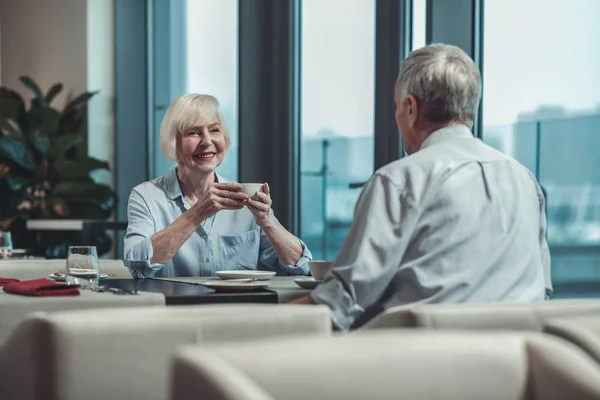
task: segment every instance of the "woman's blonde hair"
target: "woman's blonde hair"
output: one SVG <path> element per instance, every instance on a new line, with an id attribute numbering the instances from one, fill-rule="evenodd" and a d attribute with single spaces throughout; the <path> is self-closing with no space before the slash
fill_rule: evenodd
<path id="1" fill-rule="evenodd" d="M 228 127 L 222 115 L 218 101 L 214 96 L 202 94 L 185 94 L 174 101 L 166 112 L 161 125 L 160 134 L 160 146 L 164 156 L 169 161 L 178 163 L 177 150 L 177 136 L 182 134 L 193 128 L 205 125 L 214 122 L 215 116 L 220 126 L 225 139 L 226 149 L 230 147 L 231 141 Z"/>

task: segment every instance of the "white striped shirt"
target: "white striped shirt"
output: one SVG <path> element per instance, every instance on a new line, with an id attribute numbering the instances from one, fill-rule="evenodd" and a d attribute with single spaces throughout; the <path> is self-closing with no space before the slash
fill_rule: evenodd
<path id="1" fill-rule="evenodd" d="M 317 303 L 328 305 L 332 309 L 334 322 L 341 330 L 347 330 L 357 321 L 389 307 L 412 303 L 525 301 L 543 300 L 551 294 L 550 257 L 546 239 L 545 199 L 535 177 L 517 161 L 495 150 L 473 136 L 465 125 L 452 125 L 432 133 L 416 153 L 384 166 L 373 175 L 362 191 L 356 207 L 354 221 L 347 238 L 326 281 L 315 289 L 311 295 Z"/>

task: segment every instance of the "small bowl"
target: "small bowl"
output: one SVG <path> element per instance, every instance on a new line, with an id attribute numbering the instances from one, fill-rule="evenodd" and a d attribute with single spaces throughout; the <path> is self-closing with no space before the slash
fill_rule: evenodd
<path id="1" fill-rule="evenodd" d="M 311 274 L 315 280 L 320 281 L 324 281 L 326 276 L 332 268 L 335 260 L 310 260 L 309 263 L 309 267 Z"/>
<path id="2" fill-rule="evenodd" d="M 250 197 L 254 196 L 257 192 L 261 191 L 263 184 L 261 183 L 246 183 L 242 184 L 242 192 L 246 193 Z"/>

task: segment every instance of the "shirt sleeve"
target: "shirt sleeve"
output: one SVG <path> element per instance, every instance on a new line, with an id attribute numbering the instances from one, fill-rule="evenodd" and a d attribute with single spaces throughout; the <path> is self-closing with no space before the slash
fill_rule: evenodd
<path id="1" fill-rule="evenodd" d="M 261 228 L 260 235 L 260 247 L 259 262 L 268 267 L 279 275 L 308 275 L 308 261 L 312 260 L 312 255 L 305 243 L 301 240 L 297 239 L 302 247 L 302 255 L 296 263 L 295 265 L 285 264 L 279 260 L 273 247 L 264 231 Z M 273 210 L 271 210 L 271 216 L 276 219 Z"/>
<path id="2" fill-rule="evenodd" d="M 369 181 L 361 193 L 356 206 L 353 224 L 332 270 L 323 284 L 319 285 L 310 295 L 315 302 L 331 307 L 333 321 L 340 330 L 348 330 L 356 319 L 370 306 L 375 304 L 382 296 L 397 272 L 412 235 L 419 211 L 403 195 L 403 189 L 392 183 L 387 177 L 376 174 Z"/>
<path id="3" fill-rule="evenodd" d="M 124 240 L 124 263 L 129 269 L 133 277 L 140 278 L 152 277 L 161 269 L 166 265 L 164 264 L 151 264 L 153 253 L 151 238 L 155 231 L 154 219 L 146 202 L 139 192 L 133 189 L 130 196 L 127 209 L 128 221 L 127 231 Z"/>

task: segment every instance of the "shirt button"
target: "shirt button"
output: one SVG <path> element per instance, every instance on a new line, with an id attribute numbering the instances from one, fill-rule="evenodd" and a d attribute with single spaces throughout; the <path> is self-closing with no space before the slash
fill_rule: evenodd
<path id="1" fill-rule="evenodd" d="M 205 262 L 209 262 L 209 258 L 207 258 L 203 261 Z"/>

